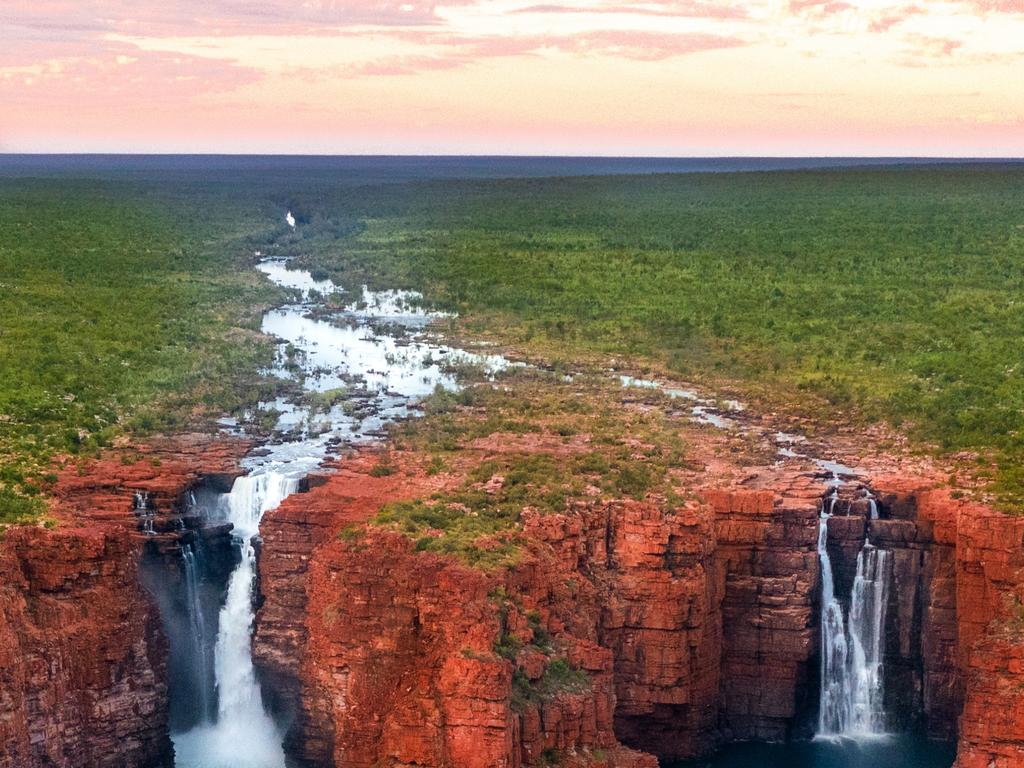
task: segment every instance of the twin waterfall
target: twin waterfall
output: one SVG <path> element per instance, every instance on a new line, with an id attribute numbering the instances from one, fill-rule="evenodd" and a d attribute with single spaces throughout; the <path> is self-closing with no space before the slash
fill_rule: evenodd
<path id="1" fill-rule="evenodd" d="M 833 570 L 827 548 L 828 520 L 832 517 L 839 492 L 835 490 L 822 506 L 817 547 L 820 561 L 822 589 L 821 618 L 821 657 L 820 704 L 817 736 L 827 738 L 861 738 L 882 736 L 885 732 L 883 670 L 886 607 L 891 569 L 890 553 L 872 546 L 866 537 L 856 561 L 856 570 L 850 598 L 849 617 L 845 617 L 842 605 L 836 595 Z M 877 505 L 868 495 L 871 519 L 877 519 Z"/>

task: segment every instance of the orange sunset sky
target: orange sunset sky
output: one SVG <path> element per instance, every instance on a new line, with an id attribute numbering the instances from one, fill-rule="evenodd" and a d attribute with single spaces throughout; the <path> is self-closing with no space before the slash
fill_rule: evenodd
<path id="1" fill-rule="evenodd" d="M 1024 155 L 1024 0 L 766 0 L 739 2 L 708 0 L 440 0 L 0 0 L 0 151 L 593 154 L 612 155 Z"/>

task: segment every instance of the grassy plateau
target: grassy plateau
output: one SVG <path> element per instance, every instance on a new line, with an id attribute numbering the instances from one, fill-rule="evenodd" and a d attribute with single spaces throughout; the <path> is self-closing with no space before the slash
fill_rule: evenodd
<path id="1" fill-rule="evenodd" d="M 823 424 L 886 422 L 904 431 L 927 450 L 976 452 L 978 470 L 1010 511 L 1024 509 L 1024 165 L 970 165 L 856 170 L 519 179 L 399 180 L 393 183 L 307 168 L 304 172 L 223 170 L 0 179 L 0 522 L 37 516 L 52 454 L 91 452 L 123 433 L 179 429 L 202 414 L 230 410 L 255 399 L 269 346 L 255 335 L 260 309 L 276 295 L 250 268 L 254 248 L 271 247 L 348 286 L 360 283 L 422 290 L 429 301 L 460 313 L 458 331 L 506 342 L 549 361 L 617 358 L 741 393 L 754 404 L 805 414 Z M 295 233 L 277 226 L 286 207 L 300 219 Z M 411 508 L 404 517 L 430 516 Z"/>
<path id="2" fill-rule="evenodd" d="M 0 180 L 0 523 L 34 520 L 44 511 L 45 488 L 53 480 L 50 461 L 55 454 L 88 455 L 109 444 L 121 433 L 143 434 L 185 428 L 199 413 L 221 413 L 252 397 L 256 368 L 269 360 L 271 346 L 254 332 L 259 326 L 259 306 L 274 299 L 275 291 L 253 273 L 242 239 L 269 221 L 256 205 L 247 206 L 205 189 L 164 195 L 155 184 L 62 181 Z"/>
<path id="3" fill-rule="evenodd" d="M 596 354 L 657 363 L 671 372 L 713 385 L 732 385 L 763 405 L 801 412 L 822 423 L 886 421 L 937 451 L 977 451 L 979 469 L 1011 510 L 1024 504 L 1024 170 L 1019 166 L 954 167 L 425 183 L 365 194 L 342 210 L 360 224 L 338 244 L 319 239 L 313 226 L 301 250 L 306 261 L 339 278 L 422 289 L 429 299 L 463 315 L 467 332 L 493 335 L 554 360 Z"/>

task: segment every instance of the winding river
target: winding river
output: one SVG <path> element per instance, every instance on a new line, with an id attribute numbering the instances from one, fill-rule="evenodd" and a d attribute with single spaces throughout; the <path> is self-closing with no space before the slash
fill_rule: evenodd
<path id="1" fill-rule="evenodd" d="M 226 597 L 216 623 L 216 638 L 192 638 L 197 650 L 191 656 L 198 680 L 199 716 L 193 727 L 172 734 L 178 768 L 284 768 L 281 728 L 265 710 L 251 655 L 256 557 L 253 538 L 258 536 L 261 517 L 298 489 L 300 480 L 340 447 L 381 439 L 386 424 L 413 414 L 415 403 L 439 387 L 451 391 L 458 386 L 451 366 L 472 363 L 493 371 L 510 365 L 503 357 L 466 352 L 430 340 L 424 329 L 441 315 L 417 308 L 417 294 L 395 291 L 373 292 L 364 287 L 353 301 L 324 313 L 326 298 L 343 290 L 329 280 L 317 280 L 307 271 L 291 269 L 283 259 L 266 259 L 257 266 L 273 283 L 292 290 L 294 301 L 264 314 L 262 332 L 279 339 L 273 375 L 298 383 L 299 394 L 262 404 L 260 408 L 277 416 L 273 437 L 241 462 L 246 474 L 236 479 L 230 492 L 203 503 L 209 518 L 230 521 L 241 556 L 229 579 Z M 198 592 L 191 586 L 198 577 L 191 550 L 183 555 L 189 595 Z M 193 634 L 206 632 L 200 605 L 191 606 Z M 203 679 L 212 668 L 214 680 Z"/>

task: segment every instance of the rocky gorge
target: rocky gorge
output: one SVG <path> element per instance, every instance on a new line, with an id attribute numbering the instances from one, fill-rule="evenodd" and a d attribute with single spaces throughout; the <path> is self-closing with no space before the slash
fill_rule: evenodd
<path id="1" fill-rule="evenodd" d="M 254 657 L 289 729 L 285 749 L 296 765 L 537 765 L 561 755 L 566 764 L 648 766 L 661 759 L 698 756 L 730 741 L 794 739 L 812 733 L 818 657 L 816 527 L 825 487 L 822 474 L 786 466 L 745 473 L 744 479 L 707 477 L 693 502 L 672 510 L 656 500 L 576 501 L 561 515 L 523 514 L 524 557 L 512 568 L 488 573 L 436 554 L 417 552 L 412 539 L 371 525 L 356 535 L 338 535 L 366 523 L 385 500 L 431 494 L 453 479 L 425 474 L 421 457 L 394 452 L 395 473 L 375 477 L 376 451 L 365 451 L 341 462 L 269 513 L 264 523 Z M 63 477 L 59 499 L 68 521 L 54 530 L 14 529 L 3 537 L 3 765 L 170 765 L 167 644 L 153 599 L 140 586 L 140 563 L 203 537 L 215 549 L 224 529 L 191 527 L 194 521 L 176 514 L 190 488 L 232 477 L 241 446 L 215 443 L 151 463 L 99 462 L 86 474 Z M 841 593 L 852 578 L 853 557 L 864 535 L 893 553 L 893 586 L 886 630 L 886 707 L 898 727 L 958 741 L 958 766 L 1021 766 L 1021 599 L 1024 592 L 1024 521 L 960 498 L 933 477 L 891 471 L 844 482 L 828 534 Z M 158 520 L 155 535 L 140 529 L 136 494 L 145 492 Z M 584 673 L 563 685 L 546 683 L 567 669 Z M 879 519 L 870 519 L 864 487 L 877 497 Z"/>
<path id="2" fill-rule="evenodd" d="M 247 471 L 278 472 L 295 462 L 294 444 L 307 449 L 286 493 L 259 507 L 259 536 L 251 539 L 256 574 L 241 629 L 252 632 L 251 654 L 265 709 L 281 729 L 287 763 L 296 766 L 577 766 L 639 768 L 704 756 L 727 743 L 808 739 L 816 733 L 821 677 L 821 525 L 839 599 L 847 612 L 864 542 L 890 553 L 891 571 L 882 640 L 886 728 L 956 741 L 960 768 L 1024 767 L 1024 521 L 961 494 L 940 465 L 859 444 L 855 436 L 813 447 L 850 465 L 827 465 L 766 440 L 775 428 L 751 414 L 730 416 L 743 430 L 722 429 L 709 405 L 693 405 L 689 390 L 595 389 L 625 419 L 662 408 L 683 446 L 661 489 L 620 493 L 600 485 L 601 468 L 581 472 L 577 489 L 552 510 L 524 503 L 512 524 L 473 538 L 471 550 L 501 558 L 474 565 L 458 548 L 443 549 L 447 531 L 431 525 L 413 534 L 379 517 L 387 504 L 418 501 L 471 517 L 476 512 L 450 495 L 467 486 L 478 498 L 497 497 L 513 482 L 503 462 L 541 457 L 557 468 L 599 452 L 601 438 L 545 420 L 518 431 L 480 407 L 457 407 L 476 428 L 458 439 L 443 463 L 385 425 L 412 414 L 416 401 L 455 380 L 434 358 L 453 351 L 434 342 L 403 338 L 427 319 L 386 300 L 347 326 L 321 329 L 333 346 L 309 347 L 307 390 L 322 396 L 349 382 L 337 372 L 338 359 L 365 353 L 364 374 L 381 379 L 355 418 L 352 403 L 328 403 L 332 424 L 261 448 L 227 434 L 185 435 L 110 452 L 101 460 L 64 467 L 53 490 L 55 527 L 11 528 L 0 542 L 0 767 L 172 766 L 176 755 L 171 736 L 208 721 L 217 693 L 212 676 L 195 672 L 216 666 L 212 636 L 195 646 L 190 621 L 215 624 L 246 546 L 215 508 Z M 293 311 L 271 315 L 268 332 L 294 343 L 317 332 L 309 292 L 331 290 L 273 263 L 265 268 L 303 294 Z M 646 467 L 650 438 L 626 432 L 616 448 Z M 361 346 L 367 326 L 391 323 L 385 354 Z M 516 385 L 484 375 L 476 385 L 513 400 Z M 202 556 L 204 597 L 197 599 L 187 564 Z M 282 422 L 296 421 L 297 403 L 278 402 Z M 552 378 L 550 386 L 573 390 L 572 376 Z"/>

